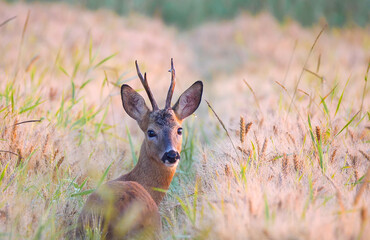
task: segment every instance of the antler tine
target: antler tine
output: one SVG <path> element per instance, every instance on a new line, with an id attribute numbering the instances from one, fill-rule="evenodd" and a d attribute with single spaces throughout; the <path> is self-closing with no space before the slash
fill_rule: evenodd
<path id="1" fill-rule="evenodd" d="M 159 109 L 157 104 L 149 87 L 147 80 L 146 73 L 144 73 L 144 78 L 141 73 L 138 65 L 137 60 L 135 60 L 136 68 L 138 76 L 139 77 L 144 88 L 148 96 L 152 106 L 153 110 L 157 110 Z"/>
<path id="2" fill-rule="evenodd" d="M 168 71 L 171 72 L 171 81 L 170 88 L 169 88 L 166 100 L 166 103 L 165 108 L 167 109 L 171 107 L 171 101 L 173 94 L 175 86 L 175 70 L 173 64 L 173 58 L 171 58 L 171 69 Z"/>

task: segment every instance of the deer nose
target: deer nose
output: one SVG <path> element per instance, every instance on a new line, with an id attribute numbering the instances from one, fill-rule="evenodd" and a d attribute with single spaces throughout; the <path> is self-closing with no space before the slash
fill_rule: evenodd
<path id="1" fill-rule="evenodd" d="M 179 153 L 173 150 L 169 150 L 171 151 L 166 152 L 162 158 L 162 160 L 165 164 L 166 162 L 167 161 L 172 164 L 176 162 L 176 161 L 180 159 L 180 157 Z"/>

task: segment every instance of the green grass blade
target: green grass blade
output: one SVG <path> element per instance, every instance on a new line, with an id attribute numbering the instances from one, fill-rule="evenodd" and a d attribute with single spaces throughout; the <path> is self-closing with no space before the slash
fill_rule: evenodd
<path id="1" fill-rule="evenodd" d="M 71 81 L 72 93 L 72 102 L 74 105 L 75 101 L 75 85 L 73 80 Z"/>
<path id="2" fill-rule="evenodd" d="M 323 103 L 324 109 L 327 115 L 329 115 L 329 110 L 325 102 L 325 99 L 321 97 L 320 96 L 321 100 L 322 105 Z"/>
<path id="3" fill-rule="evenodd" d="M 346 129 L 348 126 L 355 118 L 360 112 L 359 110 L 347 123 L 335 136 L 335 137 L 339 135 L 342 131 Z"/>
<path id="4" fill-rule="evenodd" d="M 9 164 L 10 163 L 8 163 L 3 170 L 0 176 L 0 187 L 2 182 L 2 181 L 5 175 L 5 173 Z"/>
<path id="5" fill-rule="evenodd" d="M 94 69 L 98 68 L 100 66 L 109 60 L 117 55 L 117 53 L 115 53 L 105 58 L 97 64 L 94 66 Z"/>
<path id="6" fill-rule="evenodd" d="M 91 189 L 87 190 L 73 194 L 72 193 L 71 197 L 75 197 L 80 196 L 88 195 L 95 191 L 95 189 Z"/>
<path id="7" fill-rule="evenodd" d="M 83 83 L 80 87 L 79 89 L 82 90 L 86 85 L 92 81 L 92 79 L 89 79 Z"/>
<path id="8" fill-rule="evenodd" d="M 130 148 L 132 155 L 133 162 L 136 166 L 136 164 L 138 160 L 136 155 L 134 146 L 132 140 L 130 132 L 127 126 L 126 127 L 126 132 L 128 136 L 130 147 Z"/>
<path id="9" fill-rule="evenodd" d="M 345 89 L 350 79 L 349 77 L 345 85 L 341 95 L 338 102 L 336 110 L 334 115 L 335 117 L 337 113 L 341 104 Z"/>
<path id="10" fill-rule="evenodd" d="M 97 188 L 100 187 L 103 182 L 106 178 L 109 171 L 111 167 L 112 163 L 107 167 L 107 168 L 101 178 L 98 183 Z"/>
<path id="11" fill-rule="evenodd" d="M 107 106 L 103 116 L 100 122 L 97 124 L 95 132 L 95 138 L 97 137 L 102 128 L 105 118 L 106 118 L 109 107 L 110 106 Z"/>
<path id="12" fill-rule="evenodd" d="M 311 122 L 310 117 L 308 114 L 308 119 L 309 127 L 310 135 L 313 143 L 315 143 L 314 135 L 313 135 Z"/>
<path id="13" fill-rule="evenodd" d="M 71 77 L 70 76 L 67 72 L 62 66 L 58 66 L 58 67 L 67 77 Z"/>

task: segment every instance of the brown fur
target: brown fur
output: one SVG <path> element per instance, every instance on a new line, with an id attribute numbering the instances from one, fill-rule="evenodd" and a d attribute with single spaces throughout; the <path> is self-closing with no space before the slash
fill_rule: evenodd
<path id="1" fill-rule="evenodd" d="M 156 237 L 161 228 L 160 217 L 158 211 L 158 206 L 166 193 L 157 189 L 168 190 L 173 177 L 175 173 L 178 161 L 173 164 L 166 165 L 162 159 L 169 150 L 181 153 L 182 137 L 179 131 L 183 118 L 179 119 L 179 115 L 185 117 L 194 112 L 199 105 L 199 102 L 189 102 L 189 99 L 195 101 L 200 101 L 202 93 L 202 82 L 197 82 L 186 91 L 179 99 L 180 104 L 176 104 L 176 110 L 168 109 L 149 111 L 142 97 L 126 84 L 122 86 L 121 91 L 123 106 L 127 113 L 136 120 L 145 134 L 145 138 L 141 147 L 139 159 L 137 164 L 132 171 L 118 178 L 103 185 L 95 192 L 89 196 L 79 218 L 76 238 L 85 238 L 86 226 L 92 225 L 95 217 L 100 225 L 104 239 L 113 239 L 132 238 L 143 231 L 146 232 L 145 239 Z M 137 213 L 137 217 L 133 219 L 132 225 L 127 221 L 127 216 L 134 207 L 138 207 Z M 148 130 L 155 132 L 155 137 L 149 137 Z"/>
<path id="2" fill-rule="evenodd" d="M 110 181 L 105 184 L 97 191 L 90 195 L 79 217 L 78 222 L 77 238 L 84 238 L 84 227 L 88 226 L 93 227 L 96 220 L 95 225 L 101 220 L 102 236 L 103 239 L 119 239 L 126 235 L 126 237 L 135 236 L 135 234 L 139 234 L 141 230 L 152 230 L 159 229 L 161 225 L 160 218 L 157 205 L 156 204 L 148 193 L 141 185 L 136 182 L 130 181 Z M 131 208 L 136 208 L 134 213 L 133 213 L 135 220 L 129 228 L 127 232 L 119 232 L 120 225 L 125 224 L 119 221 L 126 217 L 127 209 Z M 147 237 L 150 237 L 154 234 L 149 232 Z"/>

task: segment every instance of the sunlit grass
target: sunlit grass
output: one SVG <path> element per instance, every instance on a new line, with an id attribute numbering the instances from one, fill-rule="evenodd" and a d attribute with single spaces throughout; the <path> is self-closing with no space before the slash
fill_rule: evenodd
<path id="1" fill-rule="evenodd" d="M 328 43 L 321 50 L 323 57 L 315 58 L 315 49 L 310 49 L 319 30 L 308 31 L 313 40 L 297 50 L 302 57 L 292 62 L 292 71 L 303 73 L 300 79 L 292 77 L 283 82 L 270 81 L 248 69 L 242 74 L 233 72 L 206 80 L 205 98 L 209 103 L 209 110 L 205 101 L 196 113 L 184 122 L 183 147 L 180 164 L 166 197 L 160 208 L 163 226 L 162 237 L 166 239 L 188 239 L 295 238 L 358 239 L 369 234 L 368 214 L 369 204 L 369 160 L 368 63 L 360 62 L 360 70 L 343 65 L 350 76 L 334 76 L 325 70 L 337 63 L 324 54 L 331 49 Z M 6 58 L 0 60 L 0 165 L 0 237 L 7 239 L 72 239 L 79 213 L 88 195 L 104 183 L 130 170 L 137 161 L 142 137 L 134 121 L 122 116 L 119 95 L 119 86 L 135 79 L 129 70 L 134 66 L 121 66 L 116 63 L 122 58 L 122 53 L 93 44 L 94 38 L 90 36 L 71 45 L 67 37 L 63 43 L 69 47 L 51 47 L 52 54 L 40 54 L 40 59 L 31 57 L 34 53 L 30 45 L 40 47 L 41 39 L 33 37 L 37 32 L 32 26 L 39 24 L 31 11 L 31 18 L 26 17 L 18 30 L 13 30 L 12 20 L 3 25 L 0 30 L 21 38 L 21 44 L 11 44 L 3 38 L 1 48 Z M 147 54 L 146 65 L 157 64 L 155 55 Z M 261 68 L 272 63 L 255 57 Z M 91 239 L 101 239 L 100 235 L 91 230 Z M 155 70 L 150 81 L 159 84 Z M 332 32 L 324 32 L 322 37 L 332 38 Z M 11 58 L 13 47 L 20 58 Z M 174 50 L 177 57 L 183 53 L 183 48 Z M 247 59 L 243 64 L 248 67 L 253 62 Z M 190 75 L 179 75 L 180 82 Z M 237 90 L 231 92 L 229 86 L 236 85 Z M 20 61 L 18 70 L 14 73 L 16 62 Z M 140 39 L 141 30 L 134 33 Z M 265 29 L 263 34 L 274 34 Z M 252 79 L 242 80 L 250 74 Z M 179 65 L 190 72 L 191 68 Z M 169 33 L 162 29 L 164 36 Z M 215 89 L 221 84 L 222 90 Z M 367 46 L 361 46 L 364 52 Z"/>

